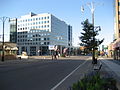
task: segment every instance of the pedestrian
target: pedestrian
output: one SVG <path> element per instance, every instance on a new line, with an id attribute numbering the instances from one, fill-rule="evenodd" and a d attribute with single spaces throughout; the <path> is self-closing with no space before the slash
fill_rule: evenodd
<path id="1" fill-rule="evenodd" d="M 57 51 L 54 51 L 54 59 L 57 60 L 57 56 L 56 58 L 57 54 Z"/>

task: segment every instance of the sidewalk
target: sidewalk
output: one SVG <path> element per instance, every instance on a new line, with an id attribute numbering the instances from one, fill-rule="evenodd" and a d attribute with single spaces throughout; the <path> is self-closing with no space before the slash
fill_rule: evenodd
<path id="1" fill-rule="evenodd" d="M 112 59 L 110 62 L 110 59 L 104 58 L 100 58 L 100 60 L 103 65 L 101 72 L 104 73 L 108 73 L 109 76 L 105 76 L 108 77 L 112 77 L 116 79 L 117 81 L 117 86 L 119 89 L 120 90 L 120 65 L 112 61 Z"/>
<path id="2" fill-rule="evenodd" d="M 54 89 L 50 89 L 53 90 L 71 90 L 70 88 L 73 84 L 74 83 L 75 83 L 79 80 L 81 79 L 86 75 L 92 72 L 93 70 L 94 72 L 94 68 L 91 63 L 92 61 L 90 60 L 86 60 L 88 61 L 81 66 L 83 67 L 81 67 L 77 70 L 73 73 L 75 74 L 73 74 L 69 77 L 63 82 L 59 84 L 59 82 Z M 108 59 L 108 60 L 104 58 L 100 58 L 98 61 L 98 64 L 95 66 L 99 67 L 100 65 L 100 61 L 102 64 L 102 68 L 100 70 L 100 75 L 105 78 L 115 78 L 117 81 L 117 86 L 118 90 L 120 90 L 120 65 L 117 64 L 111 61 L 108 61 L 111 59 Z"/>

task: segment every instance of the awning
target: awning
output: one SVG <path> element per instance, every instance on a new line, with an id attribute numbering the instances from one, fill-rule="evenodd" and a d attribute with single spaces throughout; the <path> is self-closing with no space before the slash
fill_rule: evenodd
<path id="1" fill-rule="evenodd" d="M 112 48 L 115 49 L 119 47 L 120 47 L 120 38 L 118 39 L 113 43 Z"/>

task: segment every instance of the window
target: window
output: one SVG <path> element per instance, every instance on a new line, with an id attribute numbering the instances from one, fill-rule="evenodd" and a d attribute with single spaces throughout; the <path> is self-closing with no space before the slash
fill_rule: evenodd
<path id="1" fill-rule="evenodd" d="M 46 18 L 49 19 L 49 16 Z"/>
<path id="2" fill-rule="evenodd" d="M 46 39 L 49 40 L 49 38 Z"/>
<path id="3" fill-rule="evenodd" d="M 120 25 L 120 21 L 119 19 L 119 23 Z"/>
<path id="4" fill-rule="evenodd" d="M 44 45 L 46 45 L 46 42 L 44 42 Z"/>
<path id="5" fill-rule="evenodd" d="M 118 6 L 120 6 L 120 2 L 118 2 Z"/>
<path id="6" fill-rule="evenodd" d="M 30 19 L 27 20 L 30 21 Z"/>
<path id="7" fill-rule="evenodd" d="M 43 43 L 45 42 L 41 42 L 41 45 L 45 44 Z"/>
<path id="8" fill-rule="evenodd" d="M 46 41 L 46 38 L 43 39 Z"/>
<path id="9" fill-rule="evenodd" d="M 44 40 L 44 38 L 41 38 L 41 40 Z"/>
<path id="10" fill-rule="evenodd" d="M 119 16 L 120 15 L 120 11 L 118 11 Z"/>
<path id="11" fill-rule="evenodd" d="M 47 45 L 49 45 L 49 42 L 47 42 Z"/>
<path id="12" fill-rule="evenodd" d="M 35 21 L 35 18 L 33 18 L 33 21 Z"/>

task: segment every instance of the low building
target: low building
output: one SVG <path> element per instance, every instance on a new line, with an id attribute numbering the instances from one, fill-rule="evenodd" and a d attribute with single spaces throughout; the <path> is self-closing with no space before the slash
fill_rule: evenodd
<path id="1" fill-rule="evenodd" d="M 15 43 L 5 42 L 4 45 L 4 54 L 5 60 L 12 59 L 16 59 L 18 49 L 16 44 Z M 3 51 L 3 47 L 2 49 L 3 44 L 1 42 L 0 44 L 0 59 L 2 58 L 3 52 L 2 54 Z"/>

